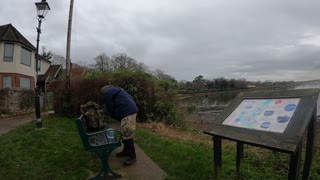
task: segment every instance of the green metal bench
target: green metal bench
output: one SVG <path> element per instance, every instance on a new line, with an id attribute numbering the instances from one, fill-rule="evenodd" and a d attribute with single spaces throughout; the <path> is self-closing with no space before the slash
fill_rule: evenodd
<path id="1" fill-rule="evenodd" d="M 102 165 L 101 170 L 95 177 L 91 178 L 92 179 L 100 179 L 102 178 L 107 179 L 111 178 L 114 179 L 119 178 L 122 176 L 121 175 L 111 170 L 108 161 L 110 155 L 113 150 L 121 146 L 121 142 L 122 136 L 121 132 L 116 130 L 111 129 L 113 130 L 108 129 L 96 132 L 86 132 L 86 124 L 82 114 L 76 121 L 77 128 L 83 145 L 85 150 L 91 152 L 95 153 L 99 156 Z M 111 176 L 108 176 L 110 172 Z M 114 136 L 109 136 L 109 135 L 113 135 Z"/>

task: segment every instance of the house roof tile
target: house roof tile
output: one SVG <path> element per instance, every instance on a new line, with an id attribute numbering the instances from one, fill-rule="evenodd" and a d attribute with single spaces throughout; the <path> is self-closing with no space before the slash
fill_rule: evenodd
<path id="1" fill-rule="evenodd" d="M 83 67 L 76 67 L 76 68 L 72 66 L 70 70 L 70 78 L 75 79 L 77 79 L 83 77 L 87 71 L 87 68 Z M 63 72 L 64 75 L 66 75 L 66 69 L 64 69 Z"/>
<path id="2" fill-rule="evenodd" d="M 46 82 L 48 81 L 56 78 L 58 74 L 61 70 L 62 69 L 61 65 L 50 65 L 50 66 L 46 72 L 47 73 L 38 76 L 38 82 Z"/>
<path id="3" fill-rule="evenodd" d="M 45 74 L 41 75 L 39 75 L 38 78 L 38 80 L 36 81 L 41 82 L 47 82 L 49 78 L 49 75 Z"/>
<path id="4" fill-rule="evenodd" d="M 47 75 L 52 79 L 56 78 L 59 72 L 61 71 L 62 67 L 61 65 L 51 65 L 48 69 L 46 73 L 46 75 Z"/>
<path id="5" fill-rule="evenodd" d="M 32 50 L 36 50 L 36 49 L 21 33 L 11 24 L 8 24 L 0 26 L 0 41 L 15 42 L 21 43 L 22 44 L 32 49 Z"/>
<path id="6" fill-rule="evenodd" d="M 87 70 L 86 68 L 82 68 L 78 67 L 80 68 L 71 68 L 70 74 L 71 78 L 78 78 L 83 77 L 83 76 Z"/>

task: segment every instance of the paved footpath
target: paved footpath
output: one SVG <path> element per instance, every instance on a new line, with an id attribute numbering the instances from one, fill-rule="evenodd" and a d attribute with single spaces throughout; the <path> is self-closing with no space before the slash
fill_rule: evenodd
<path id="1" fill-rule="evenodd" d="M 118 180 L 164 180 L 167 175 L 162 169 L 149 158 L 137 144 L 135 144 L 136 151 L 137 157 L 137 161 L 134 165 L 127 167 L 121 164 L 127 159 L 123 158 L 117 158 L 115 155 L 116 152 L 120 152 L 122 149 L 122 147 L 116 149 L 110 156 L 109 161 L 109 165 L 111 166 L 112 170 L 116 172 L 121 174 L 123 176 Z M 34 114 L 32 115 L 22 116 L 18 116 L 6 118 L 0 118 L 0 136 L 8 132 L 17 127 L 25 124 L 36 119 Z M 98 172 L 94 172 L 92 175 L 96 174 Z"/>
<path id="2" fill-rule="evenodd" d="M 134 165 L 127 167 L 122 165 L 122 163 L 127 159 L 125 158 L 117 158 L 115 155 L 116 152 L 120 152 L 122 149 L 122 147 L 115 150 L 110 156 L 109 163 L 112 168 L 115 172 L 120 173 L 123 177 L 119 179 L 122 180 L 164 180 L 166 176 L 167 176 L 165 172 L 148 157 L 136 143 L 135 145 L 137 157 L 137 161 Z"/>
<path id="3" fill-rule="evenodd" d="M 29 122 L 30 122 L 35 119 L 35 115 L 26 115 L 24 116 L 16 116 L 5 118 L 0 118 L 0 137 L 3 133 L 4 134 L 21 125 L 23 125 Z"/>

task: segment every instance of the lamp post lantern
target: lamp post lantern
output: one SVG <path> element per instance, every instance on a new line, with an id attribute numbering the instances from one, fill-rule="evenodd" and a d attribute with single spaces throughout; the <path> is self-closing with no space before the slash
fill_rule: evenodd
<path id="1" fill-rule="evenodd" d="M 41 27 L 42 20 L 44 20 L 46 15 L 50 9 L 49 4 L 45 1 L 47 0 L 41 0 L 41 2 L 37 2 L 35 3 L 37 10 L 38 27 L 37 28 L 37 39 L 35 59 L 36 59 L 36 67 L 35 69 L 36 73 L 35 86 L 36 84 L 35 91 L 35 101 L 36 119 L 36 127 L 41 128 L 42 126 L 41 114 L 40 107 L 39 89 L 38 80 L 39 62 L 40 58 L 39 53 L 39 43 L 40 39 Z"/>

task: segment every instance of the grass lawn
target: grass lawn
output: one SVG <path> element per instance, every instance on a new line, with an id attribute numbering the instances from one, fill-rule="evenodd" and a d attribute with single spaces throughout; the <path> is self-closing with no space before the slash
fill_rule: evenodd
<path id="1" fill-rule="evenodd" d="M 84 152 L 75 124 L 74 120 L 54 117 L 55 118 L 45 119 L 43 121 L 43 129 L 36 129 L 34 122 L 18 128 L 0 137 L 0 179 L 81 179 L 85 179 L 89 173 L 88 169 L 94 170 L 99 168 L 94 164 L 98 164 L 98 159 L 92 159 L 89 153 Z"/>
<path id="2" fill-rule="evenodd" d="M 84 152 L 75 124 L 75 120 L 59 117 L 52 117 L 43 119 L 43 129 L 36 129 L 34 123 L 30 123 L 24 126 L 18 128 L 0 137 L 0 179 L 78 179 L 86 179 L 90 173 L 98 171 L 100 163 L 95 154 L 88 153 Z M 212 179 L 213 175 L 213 161 L 212 144 L 202 141 L 197 142 L 195 141 L 181 140 L 164 136 L 154 132 L 152 130 L 143 128 L 139 125 L 136 136 L 136 143 L 144 150 L 146 154 L 158 164 L 168 175 L 168 179 L 179 179 L 183 180 L 190 179 Z M 250 146 L 245 146 L 244 155 L 244 161 L 242 165 L 242 174 L 238 178 L 235 173 L 235 143 L 228 141 L 223 141 L 223 156 L 222 179 L 287 179 L 287 175 L 289 160 L 289 155 L 270 151 Z M 320 156 L 318 150 L 315 154 L 311 172 L 312 179 L 320 179 Z"/>

